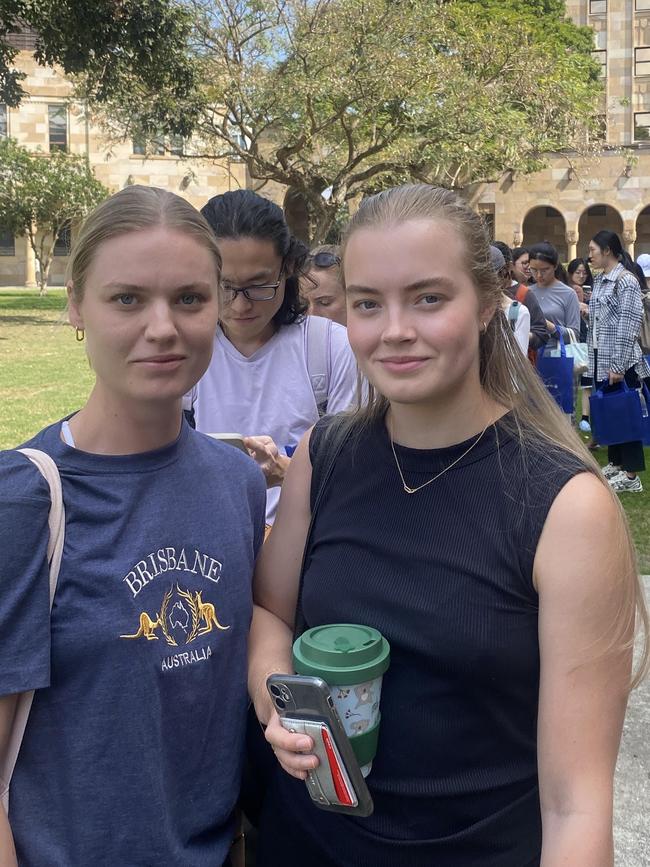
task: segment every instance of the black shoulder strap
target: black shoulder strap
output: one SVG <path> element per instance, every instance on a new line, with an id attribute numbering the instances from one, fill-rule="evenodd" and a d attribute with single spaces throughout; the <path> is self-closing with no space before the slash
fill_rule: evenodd
<path id="1" fill-rule="evenodd" d="M 343 429 L 341 419 L 328 419 L 328 426 L 319 423 L 312 432 L 312 437 L 317 436 L 316 448 L 312 448 L 310 443 L 310 453 L 312 464 L 312 480 L 310 497 L 311 503 L 311 518 L 307 533 L 300 570 L 299 583 L 294 620 L 294 640 L 303 632 L 306 624 L 301 605 L 305 568 L 310 550 L 313 531 L 316 515 L 328 482 L 343 446 L 350 436 L 352 425 L 349 424 Z"/>

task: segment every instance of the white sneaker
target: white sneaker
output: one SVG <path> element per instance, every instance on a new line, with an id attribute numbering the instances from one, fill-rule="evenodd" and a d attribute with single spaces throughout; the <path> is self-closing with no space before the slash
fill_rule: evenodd
<path id="1" fill-rule="evenodd" d="M 605 478 L 609 480 L 623 472 L 620 467 L 615 465 L 610 462 L 602 468 L 602 472 Z"/>
<path id="2" fill-rule="evenodd" d="M 643 491 L 643 487 L 638 475 L 631 479 L 623 472 L 620 477 L 613 479 L 609 483 L 613 490 L 618 493 L 629 492 L 639 493 Z"/>
<path id="3" fill-rule="evenodd" d="M 586 433 L 590 433 L 591 431 L 591 427 L 589 421 L 585 419 L 582 419 L 579 423 L 578 427 L 580 431 Z"/>

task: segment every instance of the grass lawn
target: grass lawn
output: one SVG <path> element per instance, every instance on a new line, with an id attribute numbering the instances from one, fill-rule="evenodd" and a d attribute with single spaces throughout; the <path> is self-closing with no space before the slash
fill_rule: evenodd
<path id="1" fill-rule="evenodd" d="M 83 344 L 76 342 L 73 331 L 65 322 L 65 297 L 63 289 L 50 289 L 47 296 L 40 298 L 35 290 L 0 288 L 0 435 L 0 448 L 12 447 L 27 439 L 47 424 L 77 409 L 85 401 L 93 382 L 93 375 L 88 365 Z M 640 475 L 645 489 L 642 494 L 627 494 L 620 496 L 630 521 L 639 556 L 641 572 L 650 575 L 650 471 Z M 594 453 L 601 464 L 607 463 L 606 448 Z M 650 469 L 650 449 L 646 449 L 646 461 Z"/>
<path id="2" fill-rule="evenodd" d="M 65 294 L 63 289 L 50 289 L 42 299 L 35 290 L 16 290 L 0 289 L 0 422 L 0 448 L 12 447 L 27 439 L 47 424 L 75 410 L 83 404 L 91 388 L 94 378 L 88 364 L 83 344 L 76 341 L 73 329 L 65 322 Z"/>

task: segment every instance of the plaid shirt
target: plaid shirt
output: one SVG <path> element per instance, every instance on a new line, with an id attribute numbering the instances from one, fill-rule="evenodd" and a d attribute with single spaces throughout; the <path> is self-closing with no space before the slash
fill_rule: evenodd
<path id="1" fill-rule="evenodd" d="M 650 368 L 643 358 L 638 339 L 643 317 L 642 295 L 640 285 L 636 277 L 619 263 L 609 274 L 602 273 L 595 278 L 589 308 L 589 329 L 588 336 L 589 358 L 589 375 L 594 376 L 594 347 L 598 354 L 598 370 L 595 378 L 598 383 L 608 378 L 610 371 L 623 375 L 632 367 L 641 378 L 650 376 Z"/>

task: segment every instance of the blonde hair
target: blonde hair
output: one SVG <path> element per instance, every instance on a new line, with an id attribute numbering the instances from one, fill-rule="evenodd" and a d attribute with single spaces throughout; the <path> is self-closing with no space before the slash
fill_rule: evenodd
<path id="1" fill-rule="evenodd" d="M 364 200 L 347 227 L 342 243 L 343 281 L 345 286 L 345 258 L 347 246 L 352 235 L 360 230 L 396 225 L 411 221 L 434 221 L 452 227 L 463 242 L 467 270 L 475 285 L 482 310 L 494 312 L 480 338 L 480 381 L 484 393 L 494 401 L 510 410 L 501 420 L 500 425 L 520 442 L 523 456 L 528 448 L 542 449 L 560 465 L 566 465 L 576 459 L 601 482 L 615 503 L 625 532 L 620 554 L 623 576 L 623 602 L 607 638 L 607 654 L 628 650 L 634 645 L 635 623 L 644 636 L 641 658 L 631 685 L 636 687 L 644 675 L 650 662 L 649 619 L 639 575 L 635 550 L 626 517 L 618 499 L 603 478 L 599 467 L 575 432 L 570 427 L 555 401 L 550 397 L 542 381 L 518 346 L 501 308 L 501 289 L 491 263 L 488 238 L 481 218 L 461 199 L 451 191 L 422 184 L 387 189 Z M 350 416 L 350 425 L 365 425 L 383 417 L 389 406 L 388 400 L 369 385 L 367 401 Z M 525 456 L 522 461 L 522 471 L 526 472 Z"/>
<path id="2" fill-rule="evenodd" d="M 205 219 L 188 201 L 173 193 L 159 188 L 140 185 L 130 185 L 111 196 L 99 205 L 86 219 L 74 244 L 66 272 L 66 283 L 72 283 L 72 292 L 77 303 L 83 299 L 87 275 L 100 244 L 114 237 L 156 227 L 164 227 L 188 235 L 213 255 L 218 284 L 221 276 L 222 260 L 214 233 Z"/>

